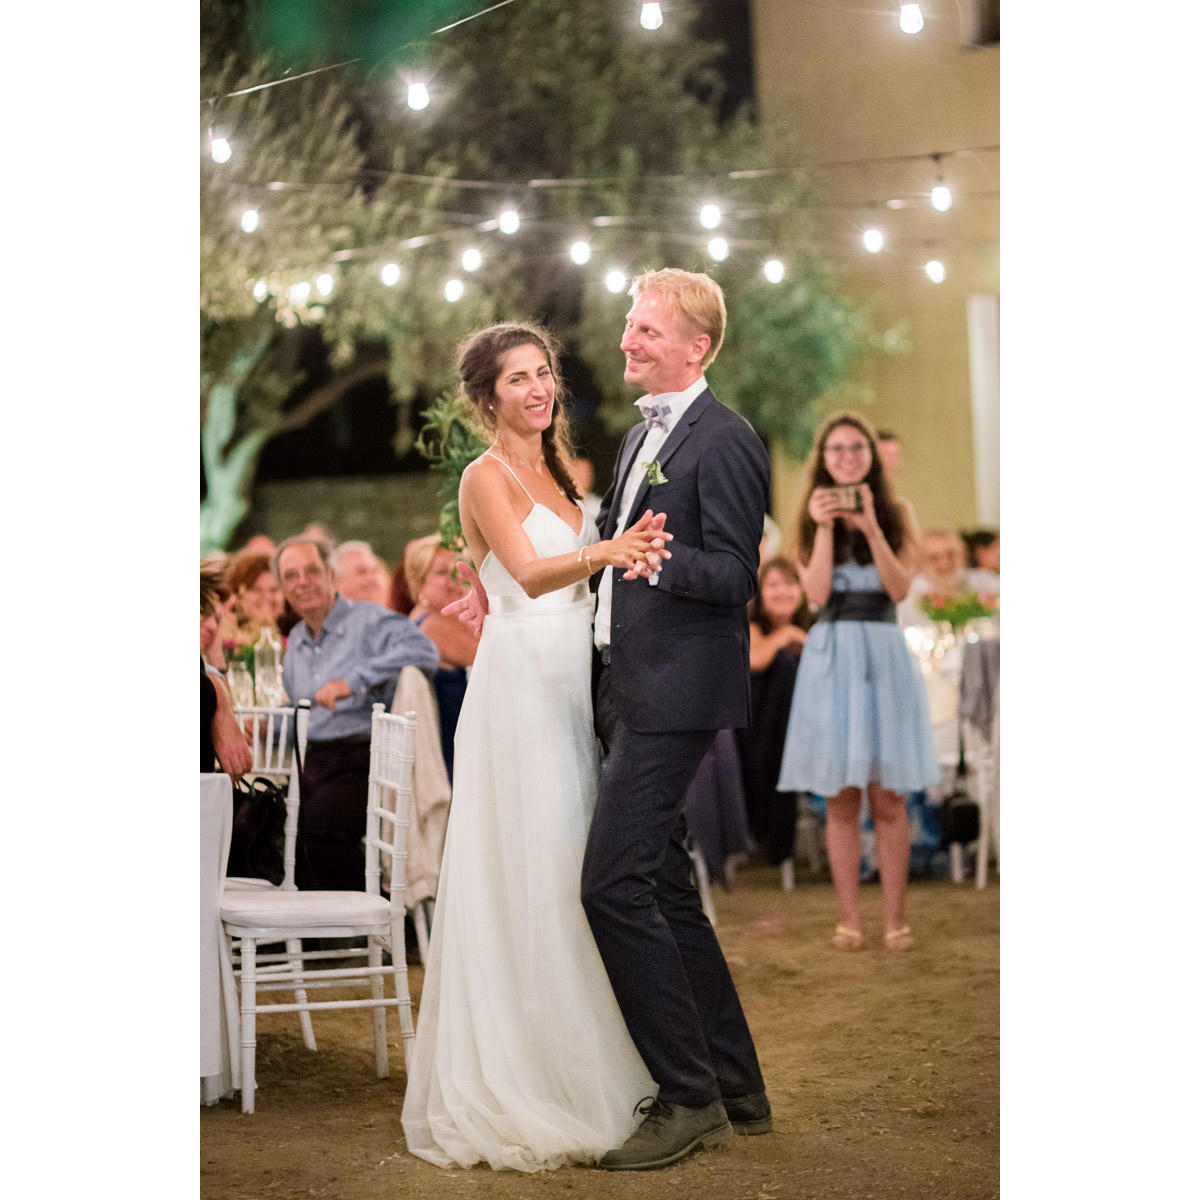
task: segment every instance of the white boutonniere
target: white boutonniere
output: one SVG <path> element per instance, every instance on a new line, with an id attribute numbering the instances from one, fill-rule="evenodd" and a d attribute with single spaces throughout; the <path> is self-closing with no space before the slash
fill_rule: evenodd
<path id="1" fill-rule="evenodd" d="M 646 472 L 648 481 L 652 485 L 659 485 L 667 483 L 668 479 L 663 473 L 658 459 L 653 461 L 640 463 Z"/>

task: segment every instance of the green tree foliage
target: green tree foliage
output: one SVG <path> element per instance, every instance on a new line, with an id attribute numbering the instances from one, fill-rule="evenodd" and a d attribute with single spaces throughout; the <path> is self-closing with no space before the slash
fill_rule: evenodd
<path id="1" fill-rule="evenodd" d="M 411 445 L 414 403 L 454 385 L 454 346 L 471 329 L 494 320 L 533 317 L 547 321 L 597 381 L 610 427 L 619 429 L 632 412 L 617 343 L 629 297 L 607 291 L 604 274 L 670 266 L 709 271 L 725 289 L 731 317 L 727 344 L 709 376 L 722 398 L 795 453 L 806 451 L 820 398 L 845 379 L 861 352 L 878 343 L 865 316 L 841 297 L 812 243 L 812 187 L 800 174 L 755 173 L 769 166 L 762 133 L 748 112 L 718 121 L 717 47 L 690 39 L 682 11 L 652 35 L 637 25 L 637 5 L 621 0 L 521 0 L 425 41 L 391 45 L 377 36 L 375 59 L 201 107 L 203 134 L 212 126 L 230 138 L 235 156 L 225 165 L 203 159 L 201 213 L 205 460 L 210 499 L 220 491 L 225 514 L 210 521 L 209 540 L 219 546 L 236 525 L 262 444 L 344 394 L 343 380 L 385 370 L 399 411 L 397 449 Z M 313 19 L 285 60 L 270 45 L 279 5 L 205 2 L 207 36 L 201 94 L 218 97 L 371 47 Z M 319 388 L 297 376 L 296 337 L 319 328 L 336 375 Z M 722 203 L 729 258 L 712 262 L 696 212 L 708 199 Z M 419 71 L 432 92 L 429 108 L 412 112 L 404 102 L 405 83 Z M 427 32 L 477 6 L 424 4 Z M 389 30 L 388 10 L 407 7 L 411 34 L 414 6 L 362 0 L 377 29 Z M 495 230 L 496 216 L 505 204 L 519 210 L 522 228 L 510 237 Z M 761 275 L 762 261 L 773 254 L 787 264 L 787 280 L 774 286 Z M 237 221 L 251 197 L 262 215 L 259 232 L 244 234 Z M 577 237 L 591 241 L 591 262 L 578 267 L 566 252 Z M 459 261 L 468 246 L 483 253 L 481 269 L 467 274 Z M 442 289 L 452 276 L 465 285 L 460 301 L 448 303 Z M 312 285 L 323 271 L 335 280 L 327 300 Z M 396 263 L 399 281 L 384 287 L 379 271 Z"/>

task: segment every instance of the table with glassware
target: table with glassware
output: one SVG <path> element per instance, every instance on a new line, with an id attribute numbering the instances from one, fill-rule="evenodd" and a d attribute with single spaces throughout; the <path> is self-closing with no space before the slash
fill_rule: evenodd
<path id="1" fill-rule="evenodd" d="M 988 848 L 997 846 L 999 823 L 998 753 L 999 616 L 972 619 L 957 630 L 947 622 L 907 626 L 904 631 L 906 640 L 918 662 L 925 685 L 937 751 L 944 779 L 932 798 L 937 802 L 958 783 L 960 760 L 974 798 L 980 805 L 987 836 L 981 844 L 980 860 L 977 865 L 977 882 L 985 879 Z M 951 872 L 956 881 L 961 879 L 961 858 L 952 854 Z"/>

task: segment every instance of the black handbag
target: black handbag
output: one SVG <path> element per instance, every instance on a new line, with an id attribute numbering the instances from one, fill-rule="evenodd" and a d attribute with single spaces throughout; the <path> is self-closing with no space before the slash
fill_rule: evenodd
<path id="1" fill-rule="evenodd" d="M 285 787 L 259 775 L 252 779 L 243 778 L 234 785 L 234 816 L 227 872 L 228 877 L 259 878 L 278 886 L 284 879 L 283 851 L 284 843 L 284 829 L 287 813 Z"/>
<path id="2" fill-rule="evenodd" d="M 956 843 L 964 845 L 979 840 L 981 828 L 980 805 L 969 797 L 965 787 L 965 780 L 968 773 L 963 742 L 960 735 L 959 745 L 960 753 L 956 772 L 957 787 L 944 798 L 941 807 L 942 837 L 941 841 L 944 848 Z"/>

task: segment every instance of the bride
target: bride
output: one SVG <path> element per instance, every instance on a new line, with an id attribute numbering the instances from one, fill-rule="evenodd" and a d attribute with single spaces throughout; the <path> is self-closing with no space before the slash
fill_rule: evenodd
<path id="1" fill-rule="evenodd" d="M 550 335 L 532 325 L 501 324 L 473 333 L 458 349 L 461 393 L 493 443 L 463 474 L 459 498 L 464 534 L 489 606 L 455 736 L 454 792 L 402 1121 L 409 1151 L 444 1168 L 486 1161 L 492 1168 L 534 1171 L 593 1161 L 626 1140 L 640 1120 L 635 1104 L 657 1090 L 627 1032 L 580 902 L 581 865 L 597 788 L 598 762 L 591 703 L 592 601 L 587 578 L 610 564 L 632 577 L 670 536 L 650 512 L 617 539 L 600 542 L 571 479 L 558 363 Z"/>

